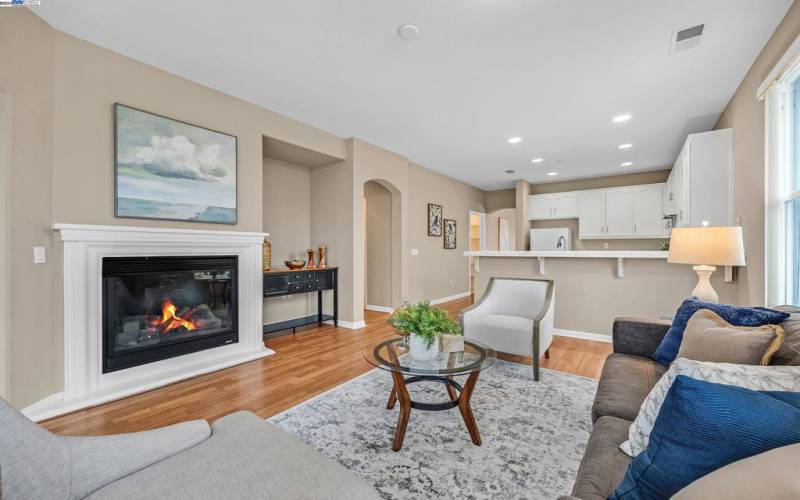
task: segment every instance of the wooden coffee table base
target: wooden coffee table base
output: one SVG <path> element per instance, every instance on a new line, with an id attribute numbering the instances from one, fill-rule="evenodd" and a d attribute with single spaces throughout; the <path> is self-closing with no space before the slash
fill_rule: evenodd
<path id="1" fill-rule="evenodd" d="M 440 411 L 450 409 L 458 406 L 473 443 L 479 446 L 481 445 L 481 438 L 471 409 L 470 402 L 480 372 L 476 371 L 470 374 L 463 388 L 450 377 L 430 376 L 416 376 L 406 379 L 402 373 L 392 372 L 394 385 L 387 404 L 387 409 L 393 409 L 398 399 L 400 403 L 400 410 L 393 445 L 393 451 L 399 451 L 402 447 L 410 413 L 412 408 L 427 411 Z M 411 400 L 406 385 L 420 381 L 430 381 L 445 384 L 450 400 L 445 403 L 420 403 Z"/>

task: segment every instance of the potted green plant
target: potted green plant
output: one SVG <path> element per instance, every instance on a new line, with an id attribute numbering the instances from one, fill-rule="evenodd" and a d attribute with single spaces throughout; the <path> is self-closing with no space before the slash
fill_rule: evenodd
<path id="1" fill-rule="evenodd" d="M 400 333 L 408 336 L 411 355 L 416 359 L 427 360 L 435 358 L 439 352 L 439 336 L 446 334 L 460 334 L 460 326 L 448 317 L 446 312 L 440 309 L 432 307 L 428 301 L 423 301 L 413 305 L 404 301 L 401 307 L 395 310 L 388 322 Z"/>

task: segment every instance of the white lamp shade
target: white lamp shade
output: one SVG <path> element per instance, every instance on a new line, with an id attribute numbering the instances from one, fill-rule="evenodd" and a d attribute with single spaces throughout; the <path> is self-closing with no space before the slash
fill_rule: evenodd
<path id="1" fill-rule="evenodd" d="M 725 227 L 695 227 L 673 228 L 671 234 L 668 262 L 673 263 L 697 265 L 722 266 L 746 266 L 741 226 L 727 226 Z"/>

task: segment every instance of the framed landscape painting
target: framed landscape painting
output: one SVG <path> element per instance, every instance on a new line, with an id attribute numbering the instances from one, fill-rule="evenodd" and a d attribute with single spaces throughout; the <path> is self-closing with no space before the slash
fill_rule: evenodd
<path id="1" fill-rule="evenodd" d="M 430 203 L 428 205 L 428 236 L 442 236 L 442 218 L 443 206 Z"/>
<path id="2" fill-rule="evenodd" d="M 172 220 L 229 224 L 237 224 L 237 137 L 115 103 L 115 217 Z"/>
<path id="3" fill-rule="evenodd" d="M 457 245 L 457 236 L 456 238 L 457 229 L 456 220 L 448 219 L 444 219 L 444 249 L 456 249 Z"/>

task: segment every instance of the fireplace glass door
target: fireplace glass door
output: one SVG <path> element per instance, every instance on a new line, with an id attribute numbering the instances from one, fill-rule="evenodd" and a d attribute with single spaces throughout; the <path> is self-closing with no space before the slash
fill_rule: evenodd
<path id="1" fill-rule="evenodd" d="M 104 373 L 237 342 L 237 281 L 236 276 L 237 260 L 236 256 L 214 256 L 210 257 L 116 257 L 103 259 Z"/>

